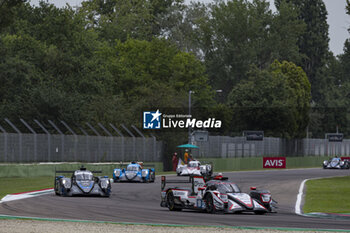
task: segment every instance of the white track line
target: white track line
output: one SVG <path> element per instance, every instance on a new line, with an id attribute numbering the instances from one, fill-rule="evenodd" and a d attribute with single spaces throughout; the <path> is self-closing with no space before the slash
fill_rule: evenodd
<path id="1" fill-rule="evenodd" d="M 299 189 L 299 192 L 297 196 L 297 200 L 295 206 L 295 212 L 297 215 L 301 215 L 303 214 L 301 208 L 301 204 L 303 195 L 303 191 L 305 183 L 305 182 L 309 180 L 310 179 L 306 179 L 302 181 Z"/>
<path id="2" fill-rule="evenodd" d="M 17 200 L 34 197 L 42 195 L 49 194 L 54 192 L 54 189 L 52 188 L 47 189 L 39 190 L 26 192 L 15 194 L 9 194 L 4 197 L 0 200 L 0 203 L 4 203 L 5 202 Z"/>
<path id="3" fill-rule="evenodd" d="M 327 178 L 331 178 L 329 177 L 319 177 L 315 178 L 312 178 L 306 179 L 302 181 L 300 186 L 298 195 L 297 196 L 297 200 L 295 206 L 295 212 L 297 215 L 306 216 L 303 212 L 301 207 L 302 203 L 303 196 L 303 192 L 306 181 L 320 179 Z"/>

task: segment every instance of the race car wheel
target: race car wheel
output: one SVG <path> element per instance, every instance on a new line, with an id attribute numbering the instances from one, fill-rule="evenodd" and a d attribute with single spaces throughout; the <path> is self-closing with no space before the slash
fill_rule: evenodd
<path id="1" fill-rule="evenodd" d="M 172 191 L 168 191 L 167 194 L 167 205 L 170 211 L 180 211 L 183 209 L 179 207 L 175 204 L 175 199 Z"/>
<path id="2" fill-rule="evenodd" d="M 151 178 L 150 182 L 152 182 L 152 184 L 155 180 L 155 172 L 153 172 L 151 176 Z"/>
<path id="3" fill-rule="evenodd" d="M 214 204 L 212 195 L 208 194 L 205 198 L 206 210 L 207 213 L 213 213 L 217 212 L 215 210 L 215 206 Z"/>
<path id="4" fill-rule="evenodd" d="M 58 189 L 59 191 L 59 185 L 58 187 L 59 183 L 55 178 L 54 186 L 54 190 L 56 195 L 59 195 Z"/>

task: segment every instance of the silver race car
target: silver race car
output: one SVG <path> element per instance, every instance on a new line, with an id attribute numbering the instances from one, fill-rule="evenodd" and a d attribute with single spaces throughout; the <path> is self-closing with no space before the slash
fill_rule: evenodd
<path id="1" fill-rule="evenodd" d="M 213 164 L 208 162 L 204 162 L 207 163 L 202 165 L 198 160 L 191 160 L 193 161 L 189 161 L 188 164 L 183 164 L 179 163 L 176 170 L 178 176 L 188 176 L 192 175 L 203 176 L 211 176 L 213 172 Z"/>
<path id="2" fill-rule="evenodd" d="M 72 177 L 58 176 L 56 174 L 55 179 L 54 188 L 56 195 L 67 196 L 72 196 L 76 195 L 85 196 L 100 196 L 109 197 L 111 192 L 111 186 L 110 181 L 107 176 L 100 177 L 100 176 L 95 177 L 92 173 L 101 173 L 101 171 L 94 171 L 92 172 L 85 169 L 87 168 L 82 167 L 78 170 L 74 171 L 56 171 L 56 173 L 72 173 Z"/>
<path id="3" fill-rule="evenodd" d="M 256 214 L 262 214 L 276 212 L 276 202 L 271 197 L 271 193 L 267 190 L 257 190 L 252 186 L 250 194 L 241 192 L 240 188 L 234 183 L 221 176 L 217 176 L 206 182 L 202 176 L 197 176 L 189 177 L 189 180 L 167 180 L 165 176 L 162 177 L 161 196 L 161 206 L 167 208 L 172 211 L 179 211 L 183 209 L 191 209 L 205 211 L 209 213 L 223 212 L 224 213 L 231 213 L 252 212 Z M 166 183 L 190 183 L 192 188 L 166 188 Z"/>
<path id="4" fill-rule="evenodd" d="M 347 160 L 343 160 L 340 158 L 336 157 L 327 161 L 326 159 L 323 163 L 323 168 L 326 169 L 348 169 L 350 168 L 349 161 Z"/>

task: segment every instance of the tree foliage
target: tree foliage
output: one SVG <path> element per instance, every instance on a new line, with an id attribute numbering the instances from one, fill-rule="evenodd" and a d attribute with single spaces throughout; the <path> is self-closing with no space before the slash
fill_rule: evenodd
<path id="1" fill-rule="evenodd" d="M 322 103 L 323 101 L 322 89 L 326 87 L 326 78 L 324 72 L 325 66 L 330 56 L 329 49 L 329 26 L 327 22 L 327 16 L 328 14 L 323 0 L 276 0 L 276 7 L 279 8 L 285 1 L 293 4 L 299 11 L 299 19 L 304 21 L 306 25 L 306 30 L 299 38 L 298 42 L 299 50 L 303 57 L 301 63 L 298 63 L 305 71 L 309 79 L 312 86 L 312 98 L 317 103 Z"/>
<path id="2" fill-rule="evenodd" d="M 267 0 L 218 0 L 208 4 L 194 2 L 186 5 L 184 0 L 93 0 L 83 1 L 81 6 L 76 9 L 68 5 L 60 9 L 44 0 L 37 6 L 32 6 L 24 0 L 0 0 L 0 115 L 13 119 L 63 120 L 81 125 L 88 121 L 93 122 L 141 125 L 141 114 L 143 110 L 175 108 L 184 113 L 188 112 L 188 92 L 192 90 L 193 113 L 202 118 L 213 117 L 224 121 L 221 133 L 234 134 L 246 129 L 266 130 L 267 135 L 291 137 L 302 137 L 308 124 L 319 136 L 327 129 L 321 125 L 346 124 L 346 120 L 320 113 L 309 122 L 310 103 L 319 107 L 334 106 L 341 108 L 349 105 L 350 61 L 350 41 L 345 42 L 343 55 L 335 58 L 328 50 L 328 37 L 327 12 L 322 0 L 276 0 L 277 12 L 272 12 Z M 215 93 L 219 88 L 223 94 Z M 313 102 L 310 98 L 310 82 L 312 97 Z"/>
<path id="3" fill-rule="evenodd" d="M 274 61 L 267 70 L 260 70 L 254 66 L 250 71 L 247 79 L 242 81 L 231 90 L 229 97 L 229 103 L 234 113 L 233 123 L 237 126 L 239 130 L 264 130 L 267 135 L 272 134 L 285 137 L 302 137 L 308 124 L 308 115 L 310 108 L 310 84 L 305 73 L 301 68 L 290 62 L 285 61 L 281 63 Z"/>

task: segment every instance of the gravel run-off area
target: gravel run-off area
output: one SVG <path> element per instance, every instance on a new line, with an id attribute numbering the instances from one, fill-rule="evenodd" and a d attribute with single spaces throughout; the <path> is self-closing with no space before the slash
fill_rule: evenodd
<path id="1" fill-rule="evenodd" d="M 115 224 L 105 223 L 63 222 L 47 221 L 25 220 L 0 220 L 0 233 L 44 233 L 51 232 L 49 233 L 76 232 L 82 232 L 86 233 L 90 232 L 99 233 L 112 232 L 135 233 L 145 233 L 149 232 L 154 233 L 196 233 L 205 232 L 234 233 L 232 232 L 241 233 L 275 233 L 286 232 L 290 233 L 295 232 L 301 233 L 304 231 L 291 231 L 269 230 L 246 229 L 228 228 L 204 227 L 179 227 L 159 226 L 137 225 L 131 225 Z"/>

